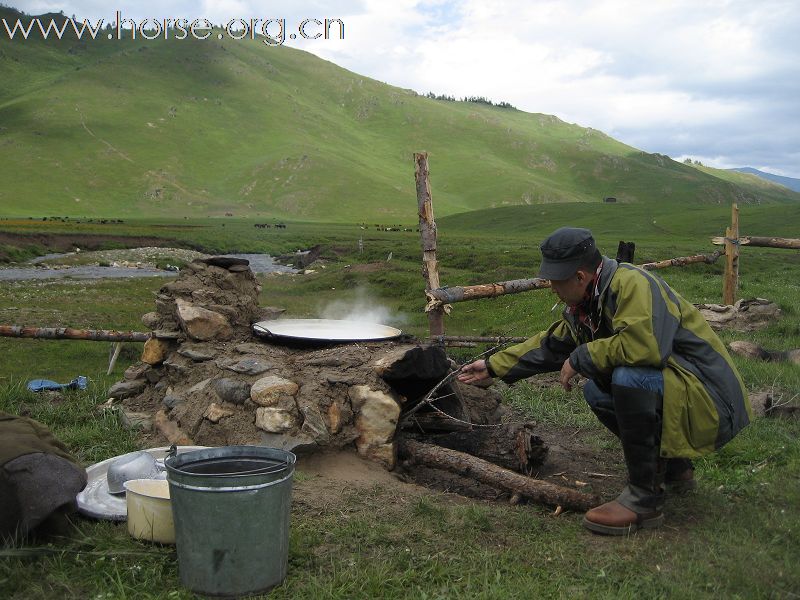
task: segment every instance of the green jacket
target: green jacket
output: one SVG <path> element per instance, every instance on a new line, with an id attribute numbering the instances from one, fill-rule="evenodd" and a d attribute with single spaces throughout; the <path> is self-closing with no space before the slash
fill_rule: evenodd
<path id="1" fill-rule="evenodd" d="M 723 344 L 696 308 L 676 293 L 660 278 L 635 266 L 604 257 L 599 286 L 599 329 L 594 333 L 572 315 L 564 313 L 561 320 L 527 341 L 494 354 L 488 360 L 489 372 L 509 383 L 541 373 L 560 370 L 567 357 L 579 373 L 596 381 L 601 389 L 609 389 L 613 369 L 622 365 L 661 368 L 664 378 L 663 420 L 661 454 L 666 457 L 697 457 L 719 448 L 733 438 L 751 420 L 751 410 L 743 382 Z"/>

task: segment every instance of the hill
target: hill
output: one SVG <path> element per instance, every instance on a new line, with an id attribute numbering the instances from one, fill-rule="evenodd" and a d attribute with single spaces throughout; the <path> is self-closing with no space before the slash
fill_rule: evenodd
<path id="1" fill-rule="evenodd" d="M 741 167 L 739 168 L 728 169 L 730 170 L 754 175 L 760 178 L 768 180 L 788 188 L 796 192 L 800 192 L 800 179 L 777 175 L 759 170 L 751 167 Z"/>
<path id="2" fill-rule="evenodd" d="M 572 202 L 600 202 L 609 195 L 624 203 L 717 204 L 797 201 L 800 196 L 782 187 L 728 178 L 724 171 L 701 170 L 620 143 L 598 131 L 563 122 L 552 116 L 472 103 L 435 100 L 355 74 L 308 53 L 285 47 L 268 47 L 259 41 L 207 40 L 79 40 L 73 35 L 63 40 L 11 40 L 0 34 L 0 214 L 11 216 L 48 215 L 91 216 L 238 216 L 325 221 L 413 222 L 415 200 L 412 153 L 428 151 L 437 216 L 503 206 Z M 17 18 L 13 10 L 0 7 L 0 17 Z"/>

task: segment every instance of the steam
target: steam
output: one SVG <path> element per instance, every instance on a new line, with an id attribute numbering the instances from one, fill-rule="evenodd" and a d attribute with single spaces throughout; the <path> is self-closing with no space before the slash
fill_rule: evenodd
<path id="1" fill-rule="evenodd" d="M 366 288 L 361 287 L 356 289 L 354 297 L 334 301 L 324 306 L 319 312 L 321 319 L 336 319 L 388 325 L 404 325 L 408 320 L 405 315 L 394 312 L 371 296 Z"/>

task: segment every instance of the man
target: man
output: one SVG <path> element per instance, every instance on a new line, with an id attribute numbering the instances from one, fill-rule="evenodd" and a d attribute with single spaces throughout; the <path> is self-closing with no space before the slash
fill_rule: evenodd
<path id="1" fill-rule="evenodd" d="M 695 484 L 691 460 L 720 448 L 750 422 L 750 409 L 744 385 L 725 348 L 696 308 L 677 294 L 660 278 L 635 266 L 600 256 L 590 230 L 566 227 L 556 231 L 541 244 L 542 260 L 539 277 L 550 280 L 553 292 L 567 305 L 560 320 L 529 340 L 467 365 L 458 379 L 468 384 L 496 376 L 509 383 L 544 372 L 560 371 L 560 384 L 568 391 L 578 373 L 589 380 L 583 388 L 586 401 L 602 423 L 620 438 L 628 472 L 628 484 L 617 499 L 587 511 L 583 523 L 588 529 L 603 534 L 624 535 L 641 528 L 657 528 L 663 521 L 664 484 L 673 491 L 691 489 Z"/>

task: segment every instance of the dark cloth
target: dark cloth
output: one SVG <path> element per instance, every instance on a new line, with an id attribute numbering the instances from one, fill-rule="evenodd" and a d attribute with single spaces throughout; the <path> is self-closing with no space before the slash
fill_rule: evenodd
<path id="1" fill-rule="evenodd" d="M 16 535 L 25 535 L 55 513 L 69 512 L 75 508 L 75 496 L 87 485 L 87 472 L 75 463 L 64 445 L 43 425 L 31 419 L 0 413 L 0 538 L 8 539 Z"/>
<path id="2" fill-rule="evenodd" d="M 0 466 L 22 455 L 36 452 L 52 454 L 74 462 L 65 445 L 53 435 L 46 426 L 32 419 L 0 412 Z"/>

